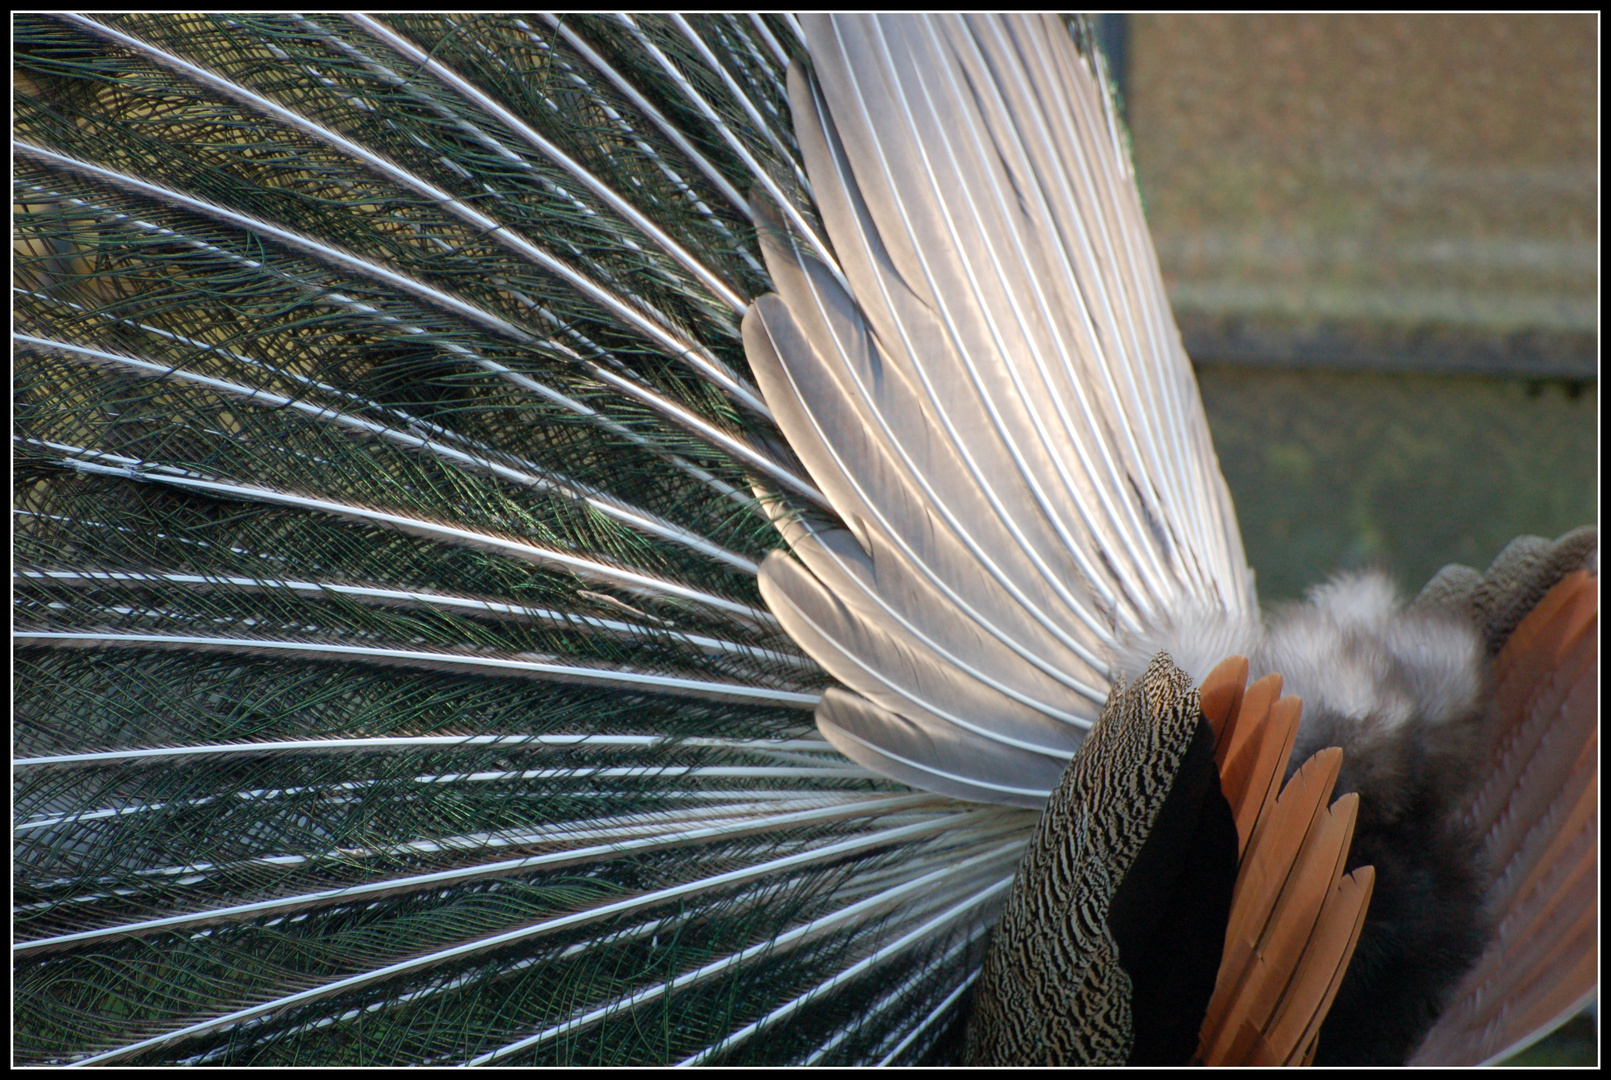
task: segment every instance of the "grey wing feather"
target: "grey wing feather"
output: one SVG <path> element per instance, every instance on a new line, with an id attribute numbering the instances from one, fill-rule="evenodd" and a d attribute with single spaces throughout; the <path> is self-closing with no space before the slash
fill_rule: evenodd
<path id="1" fill-rule="evenodd" d="M 831 674 L 869 699 L 926 728 L 958 728 L 994 744 L 1052 758 L 1061 766 L 1069 761 L 1080 730 L 1016 702 L 939 659 L 906 636 L 888 632 L 877 622 L 859 618 L 801 565 L 780 552 L 767 558 L 760 581 L 762 594 L 794 640 L 811 651 Z"/>
<path id="2" fill-rule="evenodd" d="M 817 660 L 866 698 L 838 692 L 818 710 L 819 727 L 864 763 L 882 753 L 893 774 L 939 791 L 1000 763 L 962 760 L 954 771 L 910 755 L 943 751 L 911 733 L 963 732 L 988 744 L 1072 750 L 1081 736 L 1066 720 L 1091 721 L 1136 640 L 1151 641 L 1179 610 L 1209 611 L 1236 625 L 1256 625 L 1257 609 L 1229 495 L 1217 466 L 1193 376 L 1171 317 L 1133 182 L 1099 81 L 1058 19 L 811 16 L 802 21 L 815 77 L 792 67 L 788 84 L 796 136 L 836 263 L 825 263 L 761 210 L 762 249 L 778 292 L 755 303 L 745 319 L 746 350 L 764 397 L 810 473 L 850 531 L 841 541 L 778 515 L 801 565 L 774 561 L 762 577 L 769 602 Z M 949 778 L 914 779 L 926 767 Z"/>
<path id="3" fill-rule="evenodd" d="M 793 308 L 777 297 L 761 297 L 745 320 L 745 339 L 753 370 L 781 411 L 780 423 L 807 466 L 833 493 L 831 500 L 863 547 L 902 576 L 928 582 L 951 606 L 944 616 L 968 618 L 1042 670 L 1097 684 L 1102 677 L 1100 639 L 1073 633 L 1057 617 L 1054 605 L 1029 593 L 1018 583 L 1031 572 L 991 517 L 989 507 L 965 481 L 943 444 L 929 442 L 919 405 L 899 373 L 882 364 L 885 355 L 845 295 L 834 296 L 832 283 L 818 278 L 798 290 L 815 292 Z M 795 292 L 786 262 L 768 253 L 786 296 Z M 916 455 L 935 479 L 924 482 L 911 466 Z"/>
<path id="4" fill-rule="evenodd" d="M 879 708 L 862 696 L 830 687 L 816 713 L 819 730 L 829 742 L 854 761 L 900 781 L 955 798 L 1040 809 L 1056 785 L 1066 763 L 1037 755 L 1006 755 L 986 741 L 958 729 L 939 731 L 922 727 L 908 719 Z"/>
<path id="5" fill-rule="evenodd" d="M 815 181 L 824 219 L 856 298 L 897 364 L 909 363 L 945 410 L 958 410 L 953 440 L 991 468 L 981 483 L 1023 486 L 1034 495 L 1008 506 L 1029 535 L 1037 517 L 1074 551 L 1102 555 L 1115 565 L 1090 584 L 1097 594 L 1120 596 L 1120 617 L 1164 607 L 1180 593 L 1209 595 L 1246 580 L 1235 531 L 1212 527 L 1208 504 L 1224 493 L 1216 472 L 1195 385 L 1171 319 L 1134 188 L 1104 122 L 1099 89 L 1062 26 L 1054 20 L 816 18 L 805 27 L 825 104 L 826 146 L 843 146 L 840 168 L 813 161 L 812 126 L 796 118 L 811 175 L 843 178 L 853 197 L 842 209 L 830 185 Z M 944 349 L 903 351 L 894 344 L 928 345 L 911 336 L 914 305 L 930 315 Z M 859 202 L 867 208 L 857 221 L 843 213 Z M 1245 602 L 1245 588 L 1226 604 Z"/>

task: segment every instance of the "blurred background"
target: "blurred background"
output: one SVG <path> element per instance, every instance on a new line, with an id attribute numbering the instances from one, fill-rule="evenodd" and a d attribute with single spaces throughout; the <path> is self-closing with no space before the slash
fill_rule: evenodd
<path id="1" fill-rule="evenodd" d="M 1295 598 L 1318 577 L 1345 566 L 1380 565 L 1413 591 L 1450 560 L 1484 568 L 1505 543 L 1524 532 L 1551 537 L 1597 518 L 1598 180 L 1597 18 L 1590 16 L 1200 16 L 1106 15 L 1100 25 L 1123 98 L 1148 219 L 1189 355 L 1198 366 L 1205 403 L 1264 598 Z"/>
<path id="2" fill-rule="evenodd" d="M 1598 518 L 1598 17 L 1593 15 L 1229 16 L 1108 14 L 1098 17 L 1099 35 L 1120 92 L 1149 224 L 1264 602 L 1297 599 L 1306 587 L 1339 569 L 1380 566 L 1411 595 L 1447 562 L 1485 568 L 1511 538 L 1528 533 L 1551 538 Z M 1596 1023 L 1581 1015 L 1512 1064 L 1595 1064 Z"/>

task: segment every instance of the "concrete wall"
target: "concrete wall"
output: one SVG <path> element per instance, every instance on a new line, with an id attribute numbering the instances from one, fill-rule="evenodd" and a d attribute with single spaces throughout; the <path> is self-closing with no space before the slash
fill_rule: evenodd
<path id="1" fill-rule="evenodd" d="M 1238 512 L 1263 599 L 1292 598 L 1337 568 L 1382 565 L 1411 593 L 1448 561 L 1483 567 L 1517 534 L 1553 536 L 1598 518 L 1597 368 L 1597 21 L 1590 16 L 1133 16 L 1118 22 L 1124 102 L 1149 223 Z"/>
<path id="2" fill-rule="evenodd" d="M 1129 16 L 1124 76 L 1127 111 L 1148 217 L 1178 316 L 1194 356 L 1251 361 L 1594 377 L 1597 328 L 1597 20 L 1592 16 L 1515 15 Z"/>

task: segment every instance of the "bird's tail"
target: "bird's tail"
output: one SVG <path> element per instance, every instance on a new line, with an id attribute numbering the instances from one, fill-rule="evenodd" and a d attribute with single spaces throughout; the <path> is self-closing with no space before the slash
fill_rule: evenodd
<path id="1" fill-rule="evenodd" d="M 799 34 L 788 18 L 26 16 L 16 21 L 14 444 L 14 1043 L 17 1062 L 590 1062 L 909 1059 L 921 1052 L 965 986 L 1032 817 L 915 793 L 845 761 L 815 732 L 811 715 L 828 680 L 780 630 L 757 591 L 757 564 L 781 541 L 753 491 L 820 503 L 747 376 L 739 322 L 749 300 L 769 287 L 749 210 L 751 192 L 802 230 L 815 229 L 781 88 Z"/>

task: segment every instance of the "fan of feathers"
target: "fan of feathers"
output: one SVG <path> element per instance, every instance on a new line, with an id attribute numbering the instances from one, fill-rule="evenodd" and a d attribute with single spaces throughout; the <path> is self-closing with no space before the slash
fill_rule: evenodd
<path id="1" fill-rule="evenodd" d="M 1593 998 L 1597 955 L 1597 532 L 1518 541 L 1485 573 L 1450 567 L 1406 605 L 1379 576 L 1336 579 L 1295 609 L 1262 617 L 1192 375 L 1164 296 L 1099 53 L 1084 22 L 1036 16 L 14 15 L 13 1061 L 18 1064 L 706 1064 L 1125 1061 L 1478 1063 L 1531 1038 Z"/>

